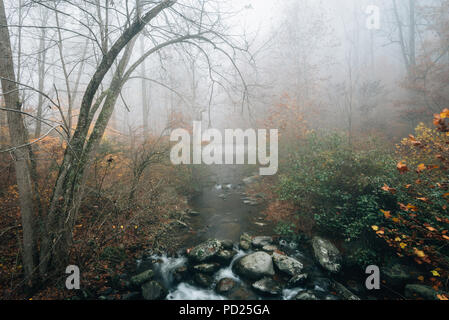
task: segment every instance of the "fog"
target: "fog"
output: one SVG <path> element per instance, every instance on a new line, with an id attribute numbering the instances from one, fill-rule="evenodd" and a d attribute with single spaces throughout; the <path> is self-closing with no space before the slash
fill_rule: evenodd
<path id="1" fill-rule="evenodd" d="M 169 46 L 149 57 L 136 70 L 124 85 L 111 121 L 111 126 L 120 131 L 142 128 L 142 119 L 147 117 L 152 130 L 160 131 L 164 128 L 170 114 L 175 111 L 195 119 L 201 119 L 211 125 L 228 127 L 232 124 L 224 119 L 256 120 L 258 115 L 263 118 L 267 107 L 277 103 L 285 93 L 297 100 L 298 108 L 306 108 L 303 113 L 320 126 L 341 127 L 349 126 L 348 121 L 354 122 L 354 127 L 365 127 L 365 122 L 378 129 L 387 128 L 389 119 L 397 116 L 398 110 L 393 105 L 406 94 L 401 83 L 408 70 L 401 49 L 401 40 L 407 48 L 409 40 L 406 1 L 399 1 L 395 12 L 392 1 L 254 1 L 223 1 L 205 4 L 205 16 L 218 21 L 211 29 L 222 37 L 220 50 L 214 50 L 210 44 L 200 48 L 186 48 L 187 44 Z M 79 23 L 94 6 L 84 5 L 78 13 L 76 3 L 61 4 L 63 9 L 60 32 L 64 61 L 61 60 L 54 29 L 56 23 L 54 15 L 48 13 L 48 6 L 25 1 L 19 18 L 19 2 L 7 2 L 11 26 L 12 40 L 16 48 L 15 59 L 20 59 L 21 80 L 25 84 L 38 84 L 39 32 L 47 30 L 43 44 L 46 54 L 46 80 L 43 86 L 45 92 L 55 99 L 55 87 L 60 93 L 59 100 L 67 100 L 67 86 L 61 63 L 66 64 L 69 86 L 81 92 L 86 86 L 98 59 L 98 28 Z M 426 51 L 426 44 L 432 43 L 427 50 L 434 50 L 434 44 L 440 40 L 426 13 L 431 10 L 432 4 L 439 5 L 440 1 L 426 2 L 417 18 L 421 20 L 416 30 L 415 56 L 424 58 L 435 53 Z M 130 61 L 136 61 L 143 52 L 168 35 L 156 28 L 158 35 L 144 34 L 136 41 Z M 379 10 L 379 25 L 370 30 L 367 24 L 372 15 L 366 10 L 375 5 Z M 110 19 L 110 43 L 114 41 L 116 30 L 123 17 L 115 13 Z M 39 94 L 24 90 L 23 97 L 30 109 L 36 104 Z M 352 97 L 348 104 L 347 93 L 363 89 L 369 97 Z M 142 99 L 146 99 L 151 112 L 144 118 L 141 109 Z M 426 101 L 429 113 L 436 111 L 435 103 Z M 189 26 L 185 24 L 174 27 L 179 31 L 188 30 Z M 81 96 L 74 93 L 76 104 L 80 102 Z M 45 109 L 46 114 L 57 117 L 56 113 Z M 191 8 L 189 14 L 199 14 L 196 8 Z M 414 126 L 421 119 L 413 119 L 409 125 Z M 141 84 L 142 71 L 148 79 Z M 117 11 L 123 9 L 118 1 L 115 5 Z M 13 27 L 20 22 L 27 27 L 21 28 Z M 146 87 L 146 93 L 142 94 L 142 86 Z M 399 32 L 397 18 L 402 28 Z"/>
<path id="2" fill-rule="evenodd" d="M 250 300 L 268 296 L 284 299 L 310 300 L 415 298 L 448 300 L 449 259 L 447 227 L 449 151 L 449 0 L 23 0 L 0 0 L 0 279 L 0 298 L 15 299 L 48 298 L 109 299 L 222 298 Z M 91 294 L 64 290 L 61 280 L 68 264 L 75 274 L 79 265 Z M 382 267 L 382 289 L 377 276 L 371 289 L 365 282 L 366 266 Z M 261 261 L 268 268 L 258 275 L 245 269 L 246 258 Z M 397 269 L 408 274 L 395 279 Z"/>

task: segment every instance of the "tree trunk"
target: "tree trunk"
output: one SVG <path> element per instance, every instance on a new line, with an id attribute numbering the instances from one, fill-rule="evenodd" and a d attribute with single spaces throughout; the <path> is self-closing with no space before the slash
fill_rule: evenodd
<path id="1" fill-rule="evenodd" d="M 38 81 L 38 90 L 43 93 L 44 89 L 45 73 L 46 59 L 46 51 L 45 44 L 46 28 L 41 28 L 41 35 L 39 47 L 38 73 L 39 80 Z M 37 113 L 37 117 L 40 118 L 42 117 L 44 98 L 42 94 L 39 94 L 38 98 Z M 42 125 L 41 121 L 37 121 L 36 125 L 35 134 L 35 138 L 40 138 Z"/>
<path id="2" fill-rule="evenodd" d="M 24 269 L 27 283 L 30 287 L 33 283 L 34 272 L 37 264 L 36 255 L 37 252 L 36 247 L 33 194 L 30 164 L 30 154 L 27 147 L 19 147 L 28 143 L 28 134 L 23 121 L 22 115 L 17 112 L 8 112 L 7 118 L 11 141 L 12 145 L 18 146 L 14 153 L 16 177 L 19 194 L 20 211 L 23 231 L 23 249 L 22 256 Z M 0 0 L 0 53 L 0 71 L 2 90 L 4 94 L 5 104 L 7 108 L 21 111 L 21 104 L 15 76 L 10 38 L 3 0 Z"/>
<path id="3" fill-rule="evenodd" d="M 148 136 L 149 130 L 149 106 L 147 93 L 147 89 L 148 89 L 145 77 L 146 77 L 146 67 L 145 62 L 142 62 L 141 67 L 141 77 L 142 77 L 141 81 L 142 101 L 143 129 L 145 138 L 149 137 Z M 143 56 L 145 52 L 144 39 L 142 36 L 141 41 L 141 55 Z"/>
<path id="4" fill-rule="evenodd" d="M 50 260 L 54 257 L 57 263 L 64 262 L 67 258 L 67 251 L 70 240 L 71 226 L 76 216 L 82 194 L 84 176 L 88 160 L 97 138 L 101 139 L 102 134 L 112 113 L 113 108 L 106 108 L 109 102 L 107 98 L 90 137 L 87 138 L 92 119 L 91 110 L 93 100 L 101 83 L 117 57 L 120 53 L 146 25 L 161 12 L 174 4 L 176 0 L 164 0 L 140 18 L 135 20 L 123 33 L 107 52 L 105 52 L 102 59 L 86 89 L 81 105 L 76 129 L 70 141 L 71 147 L 66 149 L 52 196 L 47 220 L 45 237 L 42 241 L 40 256 L 40 270 L 42 277 L 47 274 Z M 89 141 L 86 147 L 85 142 Z"/>

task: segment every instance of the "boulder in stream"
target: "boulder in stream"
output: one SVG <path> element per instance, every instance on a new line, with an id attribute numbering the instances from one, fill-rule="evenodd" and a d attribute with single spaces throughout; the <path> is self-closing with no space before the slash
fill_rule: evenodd
<path id="1" fill-rule="evenodd" d="M 249 250 L 251 247 L 251 236 L 250 236 L 246 233 L 245 233 L 240 236 L 239 247 L 243 250 Z"/>
<path id="2" fill-rule="evenodd" d="M 273 240 L 273 238 L 269 236 L 257 236 L 253 238 L 252 237 L 251 244 L 256 248 L 261 248 L 267 245 L 268 245 L 272 244 Z"/>
<path id="3" fill-rule="evenodd" d="M 145 300 L 161 300 L 165 298 L 167 294 L 166 290 L 159 282 L 155 281 L 149 281 L 142 285 L 141 290 L 142 288 L 142 295 Z"/>
<path id="4" fill-rule="evenodd" d="M 297 275 L 301 273 L 304 267 L 302 263 L 296 259 L 289 257 L 288 256 L 279 254 L 275 252 L 272 256 L 272 259 L 276 267 L 281 271 L 291 276 L 293 276 Z"/>
<path id="5" fill-rule="evenodd" d="M 236 261 L 233 267 L 234 271 L 241 276 L 251 279 L 257 280 L 265 276 L 272 276 L 276 273 L 274 271 L 272 259 L 270 255 L 264 252 L 256 252 L 245 256 L 241 258 Z"/>
<path id="6" fill-rule="evenodd" d="M 342 257 L 338 249 L 328 240 L 324 239 L 320 237 L 314 237 L 312 240 L 312 245 L 315 257 L 323 268 L 333 273 L 338 273 L 341 269 L 341 265 Z"/>
<path id="7" fill-rule="evenodd" d="M 250 176 L 252 177 L 247 177 L 242 180 L 245 185 L 249 185 L 254 183 L 258 181 L 260 178 L 260 176 Z"/>
<path id="8" fill-rule="evenodd" d="M 221 241 L 223 249 L 228 250 L 232 250 L 234 248 L 234 244 L 232 240 L 223 240 Z"/>
<path id="9" fill-rule="evenodd" d="M 132 286 L 137 287 L 149 281 L 153 278 L 154 274 L 153 270 L 149 269 L 137 275 L 133 276 L 130 280 L 131 287 Z"/>
<path id="10" fill-rule="evenodd" d="M 252 286 L 255 290 L 263 295 L 276 296 L 280 295 L 282 292 L 282 288 L 278 282 L 270 278 L 266 277 L 252 284 Z"/>
<path id="11" fill-rule="evenodd" d="M 236 284 L 236 283 L 233 279 L 229 278 L 224 278 L 220 280 L 219 280 L 216 286 L 216 289 L 215 289 L 218 294 L 220 294 L 224 295 L 228 293 L 233 289 L 235 288 Z"/>
<path id="12" fill-rule="evenodd" d="M 308 274 L 306 273 L 301 273 L 303 274 L 298 274 L 294 276 L 288 281 L 287 286 L 290 288 L 292 288 L 304 285 L 306 282 L 308 278 Z"/>
<path id="13" fill-rule="evenodd" d="M 219 240 L 215 239 L 210 239 L 205 242 L 195 247 L 188 252 L 188 257 L 196 262 L 200 262 L 201 263 L 211 259 L 212 258 L 221 250 L 222 246 L 221 242 Z"/>
<path id="14" fill-rule="evenodd" d="M 277 250 L 278 250 L 277 246 L 273 245 L 264 245 L 262 248 L 262 250 L 270 254 L 276 251 Z"/>
<path id="15" fill-rule="evenodd" d="M 179 266 L 181 267 L 177 267 L 173 272 L 173 280 L 178 283 L 183 281 L 188 277 L 189 273 L 187 266 Z"/>
<path id="16" fill-rule="evenodd" d="M 320 300 L 319 295 L 316 291 L 312 290 L 305 290 L 307 291 L 302 291 L 297 294 L 294 299 L 297 300 Z"/>
<path id="17" fill-rule="evenodd" d="M 219 270 L 220 266 L 218 263 L 203 263 L 205 264 L 196 265 L 192 268 L 196 272 L 208 274 L 212 274 Z"/>
<path id="18" fill-rule="evenodd" d="M 195 273 L 194 279 L 195 283 L 201 287 L 207 288 L 210 287 L 213 281 L 213 279 L 211 276 L 201 273 L 197 273 L 196 275 Z"/>
<path id="19" fill-rule="evenodd" d="M 232 250 L 222 250 L 218 252 L 217 257 L 218 261 L 223 264 L 229 264 L 237 253 L 236 251 Z"/>

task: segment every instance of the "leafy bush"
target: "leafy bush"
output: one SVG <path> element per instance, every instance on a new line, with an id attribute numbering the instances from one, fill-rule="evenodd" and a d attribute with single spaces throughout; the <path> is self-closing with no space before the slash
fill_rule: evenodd
<path id="1" fill-rule="evenodd" d="M 282 200 L 292 200 L 303 211 L 313 213 L 318 226 L 320 230 L 329 232 L 338 237 L 344 237 L 347 241 L 357 239 L 374 224 L 382 220 L 382 216 L 379 211 L 380 206 L 396 203 L 393 195 L 382 192 L 381 187 L 385 181 L 395 181 L 399 176 L 393 168 L 394 159 L 383 151 L 381 147 L 374 141 L 370 142 L 368 148 L 357 150 L 347 142 L 347 137 L 339 133 L 321 134 L 313 133 L 307 134 L 301 145 L 301 149 L 289 156 L 289 161 L 280 177 L 279 194 Z"/>
<path id="2" fill-rule="evenodd" d="M 296 239 L 297 238 L 296 233 L 296 227 L 293 223 L 283 222 L 279 222 L 275 228 L 275 233 L 291 241 Z"/>
<path id="3" fill-rule="evenodd" d="M 363 271 L 367 266 L 372 265 L 380 265 L 381 259 L 377 251 L 370 248 L 358 247 L 349 253 L 346 260 L 346 264 L 351 266 L 352 265 L 362 267 Z"/>
<path id="4" fill-rule="evenodd" d="M 441 114 L 435 115 L 435 121 L 436 129 L 429 128 L 422 124 L 417 127 L 415 135 L 403 140 L 398 147 L 398 153 L 402 160 L 397 165 L 398 171 L 404 175 L 405 182 L 393 185 L 386 183 L 383 188 L 385 193 L 394 194 L 397 198 L 397 203 L 388 207 L 380 207 L 384 214 L 384 219 L 380 225 L 373 225 L 372 228 L 379 237 L 385 240 L 388 245 L 396 250 L 399 256 L 412 256 L 418 264 L 432 266 L 431 274 L 437 288 L 439 282 L 436 277 L 448 276 L 449 262 L 449 233 L 448 229 L 449 221 L 448 207 L 449 203 L 449 142 L 447 122 L 449 118 L 449 110 L 445 110 Z"/>

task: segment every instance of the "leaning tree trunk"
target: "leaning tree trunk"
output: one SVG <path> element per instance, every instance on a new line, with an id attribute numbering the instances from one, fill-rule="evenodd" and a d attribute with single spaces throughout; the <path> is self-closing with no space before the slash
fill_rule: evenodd
<path id="1" fill-rule="evenodd" d="M 27 284 L 31 286 L 33 283 L 34 272 L 37 264 L 36 256 L 37 252 L 36 247 L 34 210 L 32 182 L 31 175 L 30 153 L 27 145 L 28 141 L 28 133 L 23 121 L 22 115 L 18 112 L 8 112 L 7 116 L 10 138 L 12 145 L 17 147 L 14 151 L 14 160 L 16 177 L 19 194 L 20 211 L 23 233 L 23 250 L 22 255 L 23 263 Z M 15 79 L 14 67 L 9 33 L 3 0 L 0 0 L 0 74 L 2 87 L 6 108 L 12 109 L 20 111 L 22 106 L 20 101 L 19 93 Z"/>
<path id="2" fill-rule="evenodd" d="M 154 18 L 161 12 L 174 4 L 176 0 L 164 0 L 140 18 L 135 20 L 123 33 L 109 50 L 104 55 L 85 91 L 82 101 L 76 129 L 69 143 L 70 147 L 66 148 L 63 160 L 53 192 L 46 224 L 46 235 L 42 242 L 40 256 L 40 271 L 42 276 L 47 275 L 49 263 L 53 257 L 57 262 L 67 260 L 67 244 L 65 240 L 70 239 L 70 225 L 77 213 L 82 194 L 84 175 L 90 153 L 89 149 L 94 145 L 86 146 L 86 141 L 91 140 L 96 133 L 101 131 L 101 127 L 106 126 L 110 116 L 106 110 L 102 111 L 100 115 L 90 138 L 88 140 L 88 132 L 93 118 L 91 112 L 93 100 L 102 81 L 120 53 L 137 34 Z"/>

